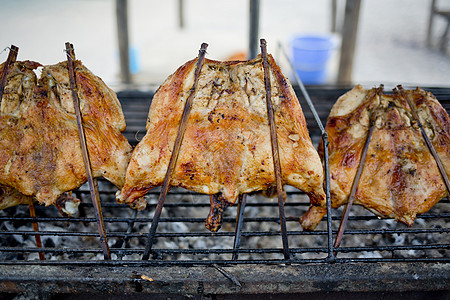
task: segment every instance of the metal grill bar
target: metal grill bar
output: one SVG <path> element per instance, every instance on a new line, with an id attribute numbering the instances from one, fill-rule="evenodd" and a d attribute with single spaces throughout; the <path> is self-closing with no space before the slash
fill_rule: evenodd
<path id="1" fill-rule="evenodd" d="M 407 258 L 396 257 L 395 251 L 414 251 L 437 250 L 446 250 L 450 249 L 449 245 L 415 245 L 413 246 L 371 247 L 341 247 L 335 251 L 343 254 L 354 253 L 372 252 L 375 251 L 391 253 L 390 257 L 384 258 L 382 261 L 394 259 L 398 261 L 403 261 Z M 215 254 L 218 255 L 228 255 L 233 254 L 234 249 L 209 249 L 187 250 L 154 249 L 155 256 L 161 256 L 196 255 L 194 256 Z M 90 249 L 46 249 L 42 251 L 38 248 L 23 248 L 18 251 L 21 252 L 38 253 L 43 252 L 47 254 L 59 255 L 64 254 L 80 255 L 85 254 L 102 254 L 102 250 L 98 249 L 94 251 Z M 295 255 L 308 254 L 326 254 L 329 250 L 325 247 L 320 248 L 290 248 L 290 251 L 293 256 L 292 263 L 305 263 L 305 259 L 295 259 Z M 264 255 L 271 254 L 282 254 L 283 250 L 279 248 L 275 249 L 247 249 L 243 248 L 238 251 L 242 254 Z M 145 249 L 117 249 L 111 248 L 111 254 L 117 254 L 118 260 L 127 255 L 142 255 Z M 434 259 L 421 255 L 413 258 L 409 258 L 412 261 L 420 261 L 426 257 L 429 261 Z M 4 252 L 17 252 L 18 250 L 14 248 L 2 247 L 0 250 Z M 307 263 L 312 261 L 319 262 L 325 258 L 318 259 L 306 259 Z M 450 258 L 439 258 L 439 261 L 449 262 Z M 252 259 L 252 263 L 257 260 Z M 264 260 L 269 262 L 274 260 Z M 234 261 L 236 264 L 240 261 Z M 361 258 L 353 258 L 357 260 Z M 350 258 L 343 258 L 344 260 Z M 192 260 L 194 263 L 196 260 Z"/>
<path id="2" fill-rule="evenodd" d="M 354 247 L 341 247 L 335 250 L 340 253 L 383 251 L 388 252 L 406 250 L 419 250 L 442 249 L 450 249 L 450 245 L 446 244 L 434 244 L 430 245 L 393 246 Z M 81 248 L 77 249 L 65 249 L 47 248 L 43 250 L 40 248 L 31 247 L 18 250 L 14 247 L 0 247 L 0 250 L 4 252 L 18 252 L 16 251 L 40 253 L 41 252 L 57 254 L 66 253 L 93 253 L 102 254 L 102 249 L 85 249 Z M 233 249 L 155 249 L 152 250 L 158 253 L 171 255 L 180 254 L 192 254 L 196 255 L 205 254 L 232 254 L 236 251 Z M 249 249 L 246 248 L 242 248 L 238 250 L 242 254 L 246 253 L 259 254 L 277 253 L 281 254 L 283 250 L 282 248 Z M 322 247 L 320 248 L 290 248 L 291 254 L 308 253 L 327 253 L 328 251 L 327 247 Z M 111 253 L 119 253 L 121 256 L 129 254 L 142 254 L 145 249 L 133 249 L 111 248 L 110 247 Z"/>
<path id="3" fill-rule="evenodd" d="M 49 222 L 69 222 L 73 223 L 82 222 L 96 222 L 96 218 L 78 218 L 56 217 L 46 218 L 48 217 L 40 217 L 36 219 L 29 217 L 17 217 L 11 216 L 9 217 L 0 217 L 0 221 L 22 221 L 31 222 L 36 220 L 42 223 Z M 204 218 L 192 218 L 173 217 L 169 218 L 160 218 L 160 222 L 177 222 L 200 223 L 204 223 Z M 440 213 L 434 214 L 426 213 L 417 216 L 417 219 L 445 219 L 450 218 L 450 213 Z M 273 222 L 278 223 L 280 218 L 272 217 L 248 217 L 244 219 L 247 222 Z M 349 216 L 349 220 L 361 221 L 376 220 L 381 220 L 376 216 Z M 108 223 L 129 223 L 131 218 L 104 218 L 104 221 Z M 132 221 L 136 223 L 147 223 L 152 221 L 152 218 L 136 218 Z M 297 222 L 299 218 L 295 217 L 286 217 L 286 222 Z M 232 223 L 236 220 L 232 218 L 223 218 L 224 222 Z M 331 221 L 341 220 L 342 216 L 333 216 Z M 270 207 L 274 205 L 268 205 L 259 204 L 254 207 Z M 2 232 L 2 234 L 8 234 L 8 232 Z M 414 229 L 405 229 L 409 231 Z M 213 234 L 217 235 L 218 233 Z M 318 231 L 314 231 L 313 233 Z M 449 202 L 442 202 L 445 203 Z"/>
<path id="4" fill-rule="evenodd" d="M 55 261 L 47 260 L 43 262 L 37 261 L 6 261 L 2 262 L 2 265 L 49 265 L 85 266 L 95 266 L 99 267 L 104 266 L 121 266 L 126 265 L 131 267 L 162 266 L 166 267 L 175 266 L 189 267 L 190 266 L 207 266 L 216 264 L 223 266 L 245 265 L 250 263 L 246 260 L 238 260 L 234 261 L 230 260 L 200 260 L 196 261 L 184 260 L 150 260 L 146 261 L 126 260 L 109 260 L 79 261 L 80 260 Z M 268 260 L 262 259 L 254 259 L 251 263 L 253 265 L 284 265 L 288 264 L 293 265 L 320 264 L 330 263 L 328 258 L 323 258 L 321 259 L 287 260 L 281 259 Z M 450 263 L 450 258 L 432 258 L 423 257 L 419 258 L 387 258 L 383 259 L 383 263 L 422 263 Z M 379 263 L 381 259 L 375 258 L 336 258 L 335 263 L 341 264 L 356 263 Z"/>
<path id="5" fill-rule="evenodd" d="M 408 229 L 405 229 L 348 229 L 345 234 L 396 234 L 405 233 L 409 234 L 428 233 L 450 233 L 450 229 L 446 228 Z M 17 230 L 12 232 L 2 232 L 2 235 L 33 235 L 38 233 L 42 236 L 48 235 L 63 236 L 95 236 L 97 233 L 83 232 L 53 231 L 23 231 Z M 162 236 L 177 236 L 184 237 L 193 236 L 191 237 L 200 236 L 212 236 L 210 237 L 229 236 L 234 237 L 234 232 L 219 232 L 215 233 L 205 232 L 190 232 L 188 233 L 156 233 L 155 237 Z M 258 236 L 256 235 L 264 236 L 279 235 L 281 232 L 273 231 L 269 232 L 265 231 L 248 231 L 246 232 L 242 232 L 242 236 Z M 323 235 L 327 234 L 327 231 L 288 231 L 289 235 Z M 110 231 L 107 236 L 116 237 L 142 237 L 142 235 L 138 233 L 125 232 L 125 233 Z M 333 231 L 335 234 L 337 231 Z"/>

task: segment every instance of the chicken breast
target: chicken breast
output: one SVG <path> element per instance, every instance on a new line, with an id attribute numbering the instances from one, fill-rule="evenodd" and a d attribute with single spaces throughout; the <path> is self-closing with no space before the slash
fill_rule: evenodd
<path id="1" fill-rule="evenodd" d="M 67 67 L 66 62 L 43 67 L 38 81 L 35 71 L 41 64 L 34 62 L 26 61 L 24 62 L 15 62 L 8 75 L 1 103 L 0 126 L 0 185 L 12 188 L 25 196 L 34 196 L 39 203 L 47 205 L 54 204 L 58 197 L 63 193 L 77 188 L 87 181 L 87 177 L 82 156 Z M 126 139 L 121 133 L 126 127 L 120 104 L 114 92 L 105 85 L 102 80 L 93 74 L 79 61 L 75 61 L 75 73 L 88 148 L 94 176 L 106 178 L 118 187 L 122 187 L 124 183 L 125 173 L 131 152 L 131 147 Z M 4 63 L 0 68 L 0 72 L 3 72 Z"/>
<path id="2" fill-rule="evenodd" d="M 338 99 L 331 111 L 326 126 L 329 139 L 329 152 L 331 195 L 332 207 L 336 208 L 347 203 L 370 127 L 370 118 L 374 120 L 374 128 L 360 180 L 356 191 L 354 203 L 363 206 L 382 218 L 393 218 L 409 226 L 413 224 L 417 214 L 425 213 L 435 204 L 449 194 L 447 190 L 434 158 L 428 148 L 406 99 L 397 91 L 392 95 L 379 95 L 377 89 L 366 90 L 359 85 Z M 443 163 L 448 177 L 450 173 L 450 154 L 449 150 L 450 140 L 450 120 L 445 110 L 432 94 L 418 88 L 405 93 L 411 99 L 419 115 L 420 120 L 429 136 Z M 311 206 L 309 210 L 299 219 L 304 229 L 313 231 L 327 211 L 325 207 Z M 321 145 L 318 152 L 324 153 Z"/>
<path id="3" fill-rule="evenodd" d="M 221 62 L 205 59 L 199 78 L 183 141 L 174 172 L 170 182 L 171 186 L 182 187 L 196 192 L 213 195 L 219 195 L 227 205 L 233 205 L 240 194 L 266 190 L 275 185 L 275 180 L 268 119 L 265 99 L 264 74 L 261 57 L 247 62 Z M 141 208 L 145 207 L 145 202 L 142 198 L 150 189 L 162 185 L 168 166 L 186 100 L 191 91 L 197 58 L 183 65 L 162 84 L 154 96 L 148 116 L 147 133 L 133 152 L 127 172 L 125 185 L 121 192 L 117 194 L 117 200 L 122 203 L 127 203 Z M 311 143 L 302 109 L 291 86 L 269 54 L 268 60 L 270 68 L 271 85 L 281 164 L 282 182 L 300 189 L 308 194 L 313 204 L 324 205 L 325 197 L 322 185 L 323 179 L 323 169 L 317 152 Z"/>

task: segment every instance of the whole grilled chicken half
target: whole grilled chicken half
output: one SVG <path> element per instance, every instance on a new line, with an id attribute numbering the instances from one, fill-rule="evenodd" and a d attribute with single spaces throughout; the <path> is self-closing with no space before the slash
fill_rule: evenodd
<path id="1" fill-rule="evenodd" d="M 211 195 L 211 210 L 205 226 L 212 231 L 220 229 L 221 215 L 226 207 L 234 204 L 240 194 L 268 190 L 276 185 L 267 110 L 262 59 L 258 58 L 249 61 L 232 61 L 222 62 L 205 59 L 199 76 L 197 88 L 193 91 L 194 75 L 197 59 L 185 63 L 160 86 L 153 99 L 148 116 L 147 133 L 133 152 L 127 172 L 125 186 L 117 195 L 118 201 L 139 208 L 144 208 L 146 203 L 143 197 L 149 190 L 163 183 L 173 149 L 185 103 L 190 93 L 194 93 L 193 101 L 180 151 L 170 183 L 174 187 L 182 187 L 192 191 Z M 325 197 L 322 185 L 323 181 L 323 170 L 319 156 L 311 142 L 303 113 L 297 98 L 289 82 L 283 75 L 270 54 L 268 59 L 272 96 L 277 132 L 279 154 L 281 163 L 282 183 L 293 186 L 307 193 L 314 205 L 324 205 Z"/>
<path id="2" fill-rule="evenodd" d="M 393 218 L 409 226 L 413 224 L 417 215 L 424 213 L 448 194 L 443 177 L 439 170 L 436 162 L 427 145 L 407 100 L 409 98 L 444 167 L 446 175 L 450 176 L 450 120 L 446 111 L 432 94 L 419 88 L 400 92 L 397 88 L 392 95 L 382 94 L 378 88 L 366 89 L 359 85 L 338 99 L 331 111 L 325 128 L 329 138 L 329 158 L 332 208 L 336 208 L 347 203 L 368 134 L 370 126 L 374 126 L 358 186 L 353 203 L 363 206 L 381 218 Z M 326 212 L 326 207 L 312 206 L 300 219 L 303 229 L 314 230 Z M 323 153 L 322 142 L 318 152 Z"/>
<path id="3" fill-rule="evenodd" d="M 67 66 L 66 61 L 55 65 L 43 66 L 36 62 L 28 61 L 18 61 L 10 66 L 1 102 L 0 115 L 0 209 L 29 201 L 30 197 L 42 204 L 49 205 L 54 204 L 63 193 L 80 187 L 87 179 L 81 148 Z M 88 149 L 94 177 L 104 177 L 119 188 L 123 187 L 126 169 L 131 153 L 131 147 L 121 132 L 125 130 L 125 121 L 120 104 L 114 92 L 98 77 L 93 74 L 79 61 L 75 61 L 74 66 L 77 86 Z M 3 71 L 4 63 L 0 67 L 0 75 Z M 39 80 L 36 74 L 39 68 L 40 72 Z"/>

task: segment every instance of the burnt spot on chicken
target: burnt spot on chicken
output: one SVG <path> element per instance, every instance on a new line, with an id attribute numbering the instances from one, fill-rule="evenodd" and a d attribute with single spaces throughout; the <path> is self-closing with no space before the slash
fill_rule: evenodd
<path id="1" fill-rule="evenodd" d="M 210 195 L 210 211 L 207 218 L 205 222 L 205 227 L 212 232 L 217 232 L 221 228 L 223 221 L 223 215 L 229 204 L 228 202 L 221 193 L 213 195 Z"/>

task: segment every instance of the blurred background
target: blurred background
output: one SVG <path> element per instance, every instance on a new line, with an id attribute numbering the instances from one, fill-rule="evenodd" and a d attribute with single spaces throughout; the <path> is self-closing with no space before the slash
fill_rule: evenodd
<path id="1" fill-rule="evenodd" d="M 292 71 L 278 45 L 293 59 L 294 37 L 305 35 L 317 37 L 327 37 L 329 51 L 324 68 L 325 78 L 307 84 L 362 84 L 368 87 L 382 83 L 388 87 L 400 84 L 427 87 L 450 86 L 450 48 L 448 40 L 450 0 L 377 0 L 318 0 L 314 1 L 302 0 L 158 0 L 0 0 L 0 15 L 3 29 L 0 38 L 0 61 L 5 61 L 8 54 L 7 47 L 13 44 L 19 47 L 18 60 L 34 60 L 44 64 L 53 64 L 66 59 L 63 45 L 68 41 L 74 44 L 76 56 L 92 71 L 114 89 L 118 90 L 126 88 L 151 89 L 156 87 L 186 61 L 196 57 L 202 41 L 209 44 L 207 57 L 211 59 L 224 60 L 234 57 L 246 58 L 250 56 L 251 32 L 256 35 L 253 39 L 265 38 L 268 44 L 268 51 L 272 53 L 292 82 Z M 122 43 L 122 55 L 124 45 L 128 44 L 130 78 L 124 78 L 125 71 L 120 63 L 119 39 Z"/>

